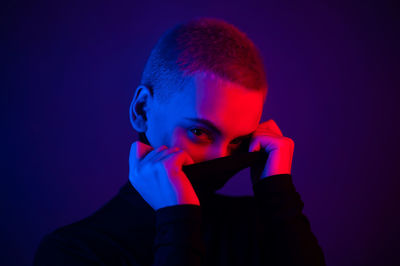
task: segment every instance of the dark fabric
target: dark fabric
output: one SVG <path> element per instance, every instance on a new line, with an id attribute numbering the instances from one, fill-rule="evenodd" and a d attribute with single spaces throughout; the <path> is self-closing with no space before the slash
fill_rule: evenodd
<path id="1" fill-rule="evenodd" d="M 311 231 L 309 222 L 302 212 L 303 204 L 292 183 L 291 175 L 275 175 L 260 180 L 253 186 L 254 196 L 243 196 L 237 197 L 214 194 L 203 195 L 200 200 L 200 206 L 192 205 L 182 205 L 165 207 L 155 211 L 142 199 L 140 195 L 128 181 L 122 188 L 117 195 L 95 213 L 80 221 L 60 228 L 44 236 L 39 246 L 34 259 L 34 265 L 310 265 L 325 265 L 324 256 L 315 236 Z"/>
<path id="2" fill-rule="evenodd" d="M 237 173 L 245 168 L 250 167 L 257 168 L 260 164 L 263 169 L 269 156 L 264 150 L 253 152 L 248 152 L 248 144 L 244 142 L 243 146 L 238 148 L 232 155 L 195 163 L 188 165 L 183 165 L 182 169 L 191 183 L 198 196 L 200 197 L 204 194 L 214 193 L 225 185 L 231 177 L 232 177 Z M 151 146 L 145 134 L 143 132 L 139 134 L 139 140 L 144 143 Z"/>

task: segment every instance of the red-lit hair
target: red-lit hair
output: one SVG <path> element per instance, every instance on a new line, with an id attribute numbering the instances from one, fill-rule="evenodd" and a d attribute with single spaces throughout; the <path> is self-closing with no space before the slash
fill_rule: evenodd
<path id="1" fill-rule="evenodd" d="M 242 32 L 234 26 L 220 19 L 210 18 L 196 18 L 185 23 L 179 24 L 164 33 L 159 40 L 153 49 L 147 61 L 142 75 L 141 84 L 148 86 L 160 100 L 167 100 L 172 94 L 177 92 L 182 89 L 185 78 L 191 76 L 197 72 L 211 72 L 224 79 L 238 84 L 252 90 L 258 90 L 267 92 L 267 84 L 265 71 L 262 59 L 258 50 L 252 41 Z"/>

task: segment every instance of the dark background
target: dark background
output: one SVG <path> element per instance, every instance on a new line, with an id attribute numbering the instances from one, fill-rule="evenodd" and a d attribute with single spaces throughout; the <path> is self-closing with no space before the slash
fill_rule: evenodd
<path id="1" fill-rule="evenodd" d="M 13 1 L 5 4 L 1 10 L 2 39 L 1 60 L 2 75 L 1 86 L 2 145 L 1 226 L 1 265 L 30 265 L 41 236 L 57 228 L 88 216 L 113 197 L 128 179 L 128 156 L 130 144 L 138 138 L 129 121 L 129 105 L 146 60 L 154 44 L 164 31 L 177 23 L 198 16 L 209 16 L 225 19 L 247 33 L 260 49 L 265 60 L 270 88 L 262 120 L 274 119 L 284 134 L 296 142 L 291 176 L 305 204 L 304 211 L 324 251 L 328 265 L 399 265 L 399 161 L 399 57 L 398 6 L 395 2 L 307 1 L 232 1 L 220 2 L 207 0 L 192 2 L 141 1 L 133 2 L 99 1 L 88 3 L 66 1 L 30 2 Z M 233 195 L 252 194 L 247 170 L 243 170 L 219 192 Z"/>

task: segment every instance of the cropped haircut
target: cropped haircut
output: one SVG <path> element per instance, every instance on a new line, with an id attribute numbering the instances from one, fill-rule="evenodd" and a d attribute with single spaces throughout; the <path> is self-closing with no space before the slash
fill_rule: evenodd
<path id="1" fill-rule="evenodd" d="M 147 86 L 150 90 L 153 96 L 158 98 L 162 102 L 166 102 L 173 94 L 178 92 L 183 89 L 185 80 L 189 77 L 200 72 L 210 72 L 225 80 L 238 84 L 250 90 L 264 91 L 266 97 L 267 89 L 266 75 L 262 58 L 257 48 L 251 40 L 239 29 L 223 20 L 214 18 L 196 18 L 187 22 L 179 24 L 168 30 L 163 34 L 154 47 L 145 65 L 141 80 L 141 84 Z"/>

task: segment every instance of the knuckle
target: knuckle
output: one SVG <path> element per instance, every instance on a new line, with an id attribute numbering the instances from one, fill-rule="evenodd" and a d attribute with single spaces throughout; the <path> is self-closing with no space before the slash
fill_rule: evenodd
<path id="1" fill-rule="evenodd" d="M 294 142 L 291 138 L 285 137 L 285 139 L 284 137 L 285 141 L 289 147 L 294 147 Z"/>
<path id="2" fill-rule="evenodd" d="M 156 149 L 157 152 L 161 152 L 168 147 L 164 146 L 166 145 L 162 145 Z"/>

